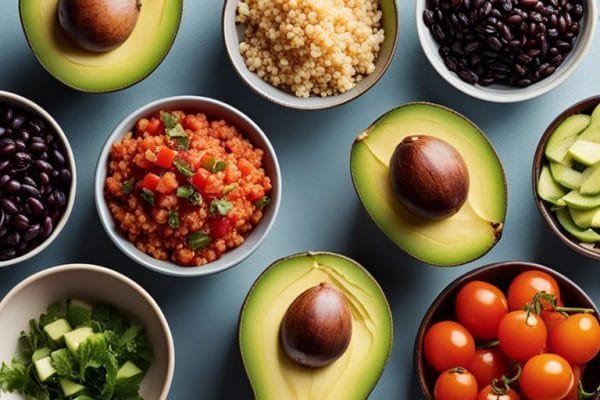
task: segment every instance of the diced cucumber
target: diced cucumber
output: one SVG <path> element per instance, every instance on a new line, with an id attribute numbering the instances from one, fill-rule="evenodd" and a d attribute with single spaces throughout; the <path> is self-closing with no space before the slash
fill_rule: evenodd
<path id="1" fill-rule="evenodd" d="M 583 178 L 582 173 L 573 169 L 556 162 L 550 161 L 550 169 L 552 176 L 556 182 L 567 188 L 572 189 L 577 189 L 581 186 Z"/>
<path id="2" fill-rule="evenodd" d="M 54 341 L 58 341 L 62 339 L 65 333 L 70 332 L 72 329 L 68 321 L 64 319 L 59 319 L 45 326 L 44 330 L 49 337 Z"/>
<path id="3" fill-rule="evenodd" d="M 600 195 L 590 196 L 585 196 L 581 194 L 577 190 L 573 190 L 561 198 L 569 207 L 580 210 L 587 210 L 595 208 L 600 206 Z"/>
<path id="4" fill-rule="evenodd" d="M 568 154 L 572 156 L 574 160 L 575 160 L 587 166 L 592 165 L 600 161 L 600 143 L 597 143 L 582 139 L 578 139 L 570 146 L 568 150 Z"/>
<path id="5" fill-rule="evenodd" d="M 67 303 L 67 319 L 72 326 L 77 327 L 81 325 L 90 321 L 92 314 L 92 306 L 84 301 L 76 299 L 70 299 Z"/>
<path id="6" fill-rule="evenodd" d="M 54 375 L 57 371 L 53 367 L 51 363 L 51 358 L 48 356 L 34 362 L 35 369 L 40 382 L 44 382 Z"/>
<path id="7" fill-rule="evenodd" d="M 86 389 L 86 387 L 80 384 L 66 378 L 65 378 L 60 377 L 59 380 L 60 385 L 65 396 L 66 397 L 68 397 L 76 394 Z"/>
<path id="8" fill-rule="evenodd" d="M 51 352 L 51 348 L 46 347 L 36 350 L 32 355 L 32 362 L 34 362 L 34 363 L 39 360 L 49 356 Z"/>
<path id="9" fill-rule="evenodd" d="M 572 219 L 570 215 L 568 210 L 564 208 L 556 211 L 558 221 L 563 228 L 569 233 L 576 238 L 584 242 L 591 243 L 600 241 L 600 236 L 597 232 L 592 229 L 582 229 L 577 226 Z"/>
<path id="10" fill-rule="evenodd" d="M 593 195 L 600 194 L 600 163 L 587 168 L 582 175 L 582 183 L 579 189 L 581 194 L 588 195 Z"/>
<path id="11" fill-rule="evenodd" d="M 538 194 L 542 199 L 559 206 L 564 206 L 566 203 L 560 199 L 566 194 L 566 190 L 554 181 L 548 166 L 544 165 L 542 168 L 538 182 L 537 189 Z"/>
<path id="12" fill-rule="evenodd" d="M 589 126 L 580 134 L 578 139 L 586 140 L 591 142 L 600 143 L 600 120 L 594 123 L 593 121 L 591 126 Z"/>
<path id="13" fill-rule="evenodd" d="M 580 210 L 569 208 L 570 216 L 571 214 L 572 219 L 577 226 L 583 229 L 594 227 L 594 220 L 596 224 L 600 223 L 600 207 L 587 210 Z"/>
<path id="14" fill-rule="evenodd" d="M 590 116 L 582 114 L 576 114 L 565 119 L 555 130 L 551 135 L 546 145 L 545 154 L 548 159 L 557 162 L 561 162 L 567 154 L 569 148 L 577 139 L 577 135 L 585 129 L 589 124 L 591 120 Z"/>
<path id="15" fill-rule="evenodd" d="M 93 334 L 92 328 L 88 327 L 81 327 L 65 334 L 64 336 L 65 340 L 65 343 L 67 347 L 72 353 L 76 353 L 78 348 L 80 344 L 86 340 L 87 338 Z"/>
<path id="16" fill-rule="evenodd" d="M 126 361 L 121 367 L 118 371 L 116 376 L 117 380 L 122 379 L 126 379 L 137 375 L 142 373 L 143 371 L 139 368 L 132 362 L 130 361 Z"/>

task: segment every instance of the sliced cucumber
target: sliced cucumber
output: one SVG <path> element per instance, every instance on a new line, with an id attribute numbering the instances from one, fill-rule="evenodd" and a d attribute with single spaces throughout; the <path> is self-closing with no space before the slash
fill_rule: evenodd
<path id="1" fill-rule="evenodd" d="M 555 205 L 559 206 L 563 206 L 567 203 L 560 199 L 567 193 L 565 189 L 555 182 L 552 176 L 548 166 L 544 165 L 542 168 L 538 182 L 537 190 L 538 194 L 542 199 L 547 201 Z"/>
<path id="2" fill-rule="evenodd" d="M 44 325 L 44 330 L 49 337 L 54 341 L 58 341 L 62 339 L 65 333 L 70 332 L 72 329 L 69 323 L 66 319 L 61 318 L 45 326 Z"/>
<path id="3" fill-rule="evenodd" d="M 577 190 L 573 190 L 561 198 L 570 207 L 580 210 L 587 210 L 595 208 L 600 206 L 600 195 L 590 196 L 585 196 L 581 194 Z"/>
<path id="4" fill-rule="evenodd" d="M 579 135 L 579 139 L 581 139 L 591 141 L 596 143 L 600 143 L 600 120 L 595 122 L 594 122 L 589 126 Z"/>
<path id="5" fill-rule="evenodd" d="M 567 154 L 569 148 L 577 139 L 577 135 L 585 129 L 589 125 L 591 120 L 590 116 L 582 114 L 576 114 L 565 119 L 555 130 L 550 137 L 546 145 L 545 154 L 548 159 L 557 162 L 561 162 Z"/>
<path id="6" fill-rule="evenodd" d="M 83 342 L 90 336 L 94 333 L 91 327 L 81 327 L 65 334 L 65 343 L 67 347 L 71 352 L 75 353 L 79 347 L 79 345 Z"/>
<path id="7" fill-rule="evenodd" d="M 577 226 L 572 219 L 570 215 L 568 210 L 563 208 L 564 209 L 557 210 L 557 218 L 559 223 L 566 231 L 579 240 L 584 242 L 591 243 L 600 241 L 600 236 L 597 232 L 592 229 L 582 229 Z"/>
<path id="8" fill-rule="evenodd" d="M 40 382 L 44 382 L 54 375 L 58 372 L 52 367 L 51 361 L 51 357 L 47 356 L 34 362 L 35 370 Z"/>
<path id="9" fill-rule="evenodd" d="M 35 351 L 32 355 L 32 362 L 34 362 L 34 363 L 39 360 L 49 356 L 51 352 L 51 349 L 47 347 L 45 347 Z"/>
<path id="10" fill-rule="evenodd" d="M 116 378 L 117 380 L 121 379 L 125 379 L 141 374 L 143 371 L 132 362 L 130 361 L 126 361 L 117 372 Z"/>
<path id="11" fill-rule="evenodd" d="M 86 387 L 80 384 L 66 378 L 59 378 L 59 382 L 62 389 L 65 397 L 68 397 L 76 394 L 86 389 Z"/>
<path id="12" fill-rule="evenodd" d="M 595 219 L 597 224 L 600 219 L 600 207 L 587 210 L 580 210 L 569 208 L 569 212 L 572 219 L 577 226 L 583 229 L 591 228 Z"/>
<path id="13" fill-rule="evenodd" d="M 583 179 L 582 173 L 566 166 L 560 163 L 550 161 L 550 169 L 552 176 L 556 182 L 565 187 L 569 189 L 577 189 L 581 186 Z"/>
<path id="14" fill-rule="evenodd" d="M 591 115 L 591 118 L 592 124 L 597 125 L 595 124 L 600 124 L 600 104 L 598 104 L 594 109 Z"/>
<path id="15" fill-rule="evenodd" d="M 581 194 L 586 195 L 593 195 L 600 194 L 600 163 L 587 168 L 582 175 L 582 183 L 579 189 Z"/>
<path id="16" fill-rule="evenodd" d="M 587 166 L 592 165 L 600 161 L 600 143 L 597 143 L 586 140 L 581 139 L 577 139 L 568 149 L 568 154 L 572 156 L 574 160 L 575 160 Z"/>

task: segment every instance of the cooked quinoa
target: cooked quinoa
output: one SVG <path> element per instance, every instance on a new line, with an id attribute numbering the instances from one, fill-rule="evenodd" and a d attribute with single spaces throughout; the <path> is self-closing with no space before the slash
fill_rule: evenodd
<path id="1" fill-rule="evenodd" d="M 374 71 L 375 63 L 384 35 L 381 25 L 382 13 L 377 0 L 242 0 L 238 5 L 236 21 L 245 25 L 245 39 L 238 46 L 248 68 L 270 84 L 290 91 L 299 97 L 320 96 L 324 97 L 345 92 L 355 86 L 357 82 Z"/>
<path id="2" fill-rule="evenodd" d="M 262 166 L 263 150 L 256 148 L 234 127 L 221 120 L 209 121 L 204 114 L 189 114 L 179 111 L 161 113 L 138 121 L 133 131 L 126 135 L 124 139 L 114 144 L 110 152 L 105 191 L 107 203 L 118 227 L 138 249 L 159 260 L 169 260 L 184 266 L 202 265 L 217 259 L 228 250 L 240 246 L 263 216 L 263 208 L 268 205 L 271 183 Z"/>

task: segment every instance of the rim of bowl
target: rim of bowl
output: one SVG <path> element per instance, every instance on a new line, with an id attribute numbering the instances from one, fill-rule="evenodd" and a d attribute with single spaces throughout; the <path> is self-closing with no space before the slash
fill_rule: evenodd
<path id="1" fill-rule="evenodd" d="M 598 17 L 598 7 L 595 0 L 584 0 L 585 6 L 584 17 L 585 21 L 582 29 L 576 40 L 575 45 L 563 63 L 553 74 L 534 84 L 525 88 L 514 88 L 504 85 L 505 90 L 498 90 L 491 87 L 485 87 L 469 84 L 463 81 L 453 72 L 447 69 L 437 50 L 439 46 L 423 22 L 422 14 L 425 8 L 426 0 L 416 0 L 416 24 L 420 45 L 428 60 L 440 76 L 453 87 L 470 96 L 486 101 L 500 103 L 508 103 L 525 101 L 545 94 L 558 86 L 570 77 L 580 65 L 591 47 Z"/>
<path id="2" fill-rule="evenodd" d="M 396 50 L 398 42 L 400 24 L 397 0 L 391 0 L 394 16 L 394 27 L 393 38 L 390 51 L 383 60 L 383 66 L 381 70 L 368 85 L 358 88 L 356 86 L 344 93 L 325 97 L 326 101 L 323 105 L 315 104 L 314 99 L 324 99 L 320 97 L 311 96 L 307 98 L 294 97 L 289 100 L 282 99 L 279 93 L 291 94 L 274 86 L 260 78 L 262 82 L 275 90 L 278 95 L 271 95 L 255 85 L 248 76 L 256 75 L 255 73 L 248 70 L 244 62 L 236 59 L 234 55 L 238 48 L 238 39 L 237 35 L 232 35 L 227 28 L 230 26 L 228 15 L 229 9 L 234 8 L 233 15 L 235 20 L 235 9 L 240 0 L 225 0 L 223 5 L 221 19 L 221 31 L 223 40 L 228 58 L 237 76 L 241 79 L 244 84 L 261 97 L 271 102 L 287 108 L 306 111 L 324 110 L 343 105 L 361 96 L 377 84 L 387 71 L 393 60 Z M 237 25 L 234 20 L 233 25 L 234 31 Z M 379 56 L 383 55 L 380 48 Z"/>
<path id="3" fill-rule="evenodd" d="M 533 269 L 542 271 L 547 273 L 554 278 L 570 285 L 574 291 L 578 292 L 595 310 L 598 315 L 599 309 L 590 297 L 582 288 L 569 278 L 563 274 L 545 265 L 527 261 L 512 260 L 510 261 L 504 261 L 483 265 L 465 273 L 452 280 L 435 298 L 431 304 L 427 309 L 418 328 L 413 347 L 413 362 L 415 366 L 416 376 L 421 392 L 426 396 L 432 397 L 433 394 L 426 382 L 422 378 L 425 373 L 425 368 L 424 357 L 424 352 L 418 351 L 420 343 L 423 343 L 425 335 L 425 327 L 429 324 L 433 322 L 432 317 L 434 313 L 442 304 L 443 300 L 453 291 L 471 279 L 484 272 L 506 268 L 510 268 L 523 267 L 524 271 Z"/>
<path id="4" fill-rule="evenodd" d="M 7 260 L 0 261 L 0 268 L 20 263 L 29 259 L 37 255 L 47 248 L 59 235 L 67 223 L 72 211 L 76 196 L 77 178 L 75 158 L 69 141 L 63 130 L 54 118 L 44 109 L 39 105 L 31 100 L 15 93 L 0 90 L 0 101 L 15 105 L 23 108 L 27 111 L 31 112 L 42 118 L 45 122 L 49 124 L 60 139 L 66 153 L 72 177 L 69 192 L 69 198 L 65 209 L 61 218 L 50 235 L 40 244 L 21 256 Z"/>
<path id="5" fill-rule="evenodd" d="M 256 251 L 268 236 L 275 222 L 280 208 L 282 193 L 282 181 L 279 163 L 273 147 L 267 136 L 257 124 L 248 116 L 236 108 L 221 101 L 207 97 L 188 95 L 163 98 L 153 101 L 140 107 L 126 116 L 109 135 L 102 149 L 98 159 L 95 174 L 94 190 L 96 207 L 102 226 L 111 240 L 124 254 L 137 263 L 153 271 L 177 277 L 190 277 L 210 275 L 224 271 L 238 265 Z M 198 103 L 197 110 L 201 112 L 204 105 L 209 104 L 218 108 L 226 114 L 230 114 L 245 121 L 264 143 L 259 146 L 272 160 L 274 167 L 273 176 L 269 177 L 274 183 L 272 201 L 270 207 L 274 207 L 270 219 L 263 218 L 259 223 L 267 224 L 262 234 L 253 245 L 229 262 L 223 262 L 221 258 L 201 266 L 184 267 L 171 262 L 156 259 L 134 247 L 128 239 L 122 236 L 117 227 L 114 226 L 114 219 L 107 207 L 104 195 L 104 183 L 106 176 L 106 165 L 112 145 L 132 128 L 137 120 L 147 116 L 156 108 L 169 108 L 171 103 L 192 102 Z M 211 268 L 210 266 L 220 262 L 224 265 L 217 268 Z M 247 244 L 246 240 L 242 245 L 228 251 L 233 251 Z M 256 232 L 257 225 L 249 234 L 249 236 Z M 124 243 L 132 245 L 128 246 Z"/>
<path id="6" fill-rule="evenodd" d="M 151 295 L 141 286 L 130 278 L 120 273 L 109 268 L 92 264 L 77 263 L 65 264 L 47 268 L 43 270 L 33 274 L 21 281 L 15 286 L 4 296 L 0 302 L 0 313 L 8 302 L 22 290 L 26 287 L 35 282 L 55 273 L 75 271 L 91 271 L 91 272 L 109 276 L 125 284 L 135 292 L 141 296 L 144 300 L 153 310 L 159 321 L 167 343 L 167 356 L 168 361 L 166 382 L 160 394 L 159 399 L 166 399 L 171 386 L 174 373 L 175 355 L 174 342 L 168 322 L 161 309 Z"/>
<path id="7" fill-rule="evenodd" d="M 553 233 L 565 244 L 573 250 L 580 254 L 596 260 L 600 260 L 600 251 L 594 251 L 581 245 L 567 233 L 565 233 L 563 229 L 557 221 L 555 214 L 549 210 L 549 204 L 542 200 L 537 193 L 538 181 L 541 171 L 541 167 L 544 162 L 544 158 L 545 147 L 550 137 L 556 128 L 568 117 L 572 115 L 592 110 L 596 106 L 600 104 L 600 95 L 596 95 L 582 100 L 568 107 L 562 112 L 548 125 L 538 143 L 534 155 L 532 170 L 532 184 L 534 200 L 538 210 Z"/>

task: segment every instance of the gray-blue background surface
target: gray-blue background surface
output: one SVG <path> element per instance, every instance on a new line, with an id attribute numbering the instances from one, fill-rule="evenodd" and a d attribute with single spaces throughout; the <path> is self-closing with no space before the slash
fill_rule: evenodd
<path id="1" fill-rule="evenodd" d="M 58 239 L 40 255 L 21 265 L 0 270 L 0 298 L 26 276 L 46 267 L 71 262 L 84 262 L 110 266 L 142 284 L 160 304 L 171 326 L 176 346 L 176 371 L 169 399 L 247 399 L 253 397 L 240 359 L 237 341 L 237 318 L 244 296 L 259 273 L 275 259 L 303 250 L 326 250 L 342 253 L 364 264 L 381 284 L 389 300 L 394 316 L 394 346 L 387 368 L 370 398 L 375 399 L 421 399 L 412 367 L 413 339 L 422 316 L 439 291 L 456 277 L 477 266 L 501 260 L 531 260 L 552 266 L 580 284 L 596 302 L 600 302 L 600 265 L 569 250 L 548 230 L 534 204 L 531 186 L 531 164 L 536 143 L 549 122 L 567 106 L 588 96 L 600 94 L 600 45 L 598 32 L 587 58 L 569 80 L 545 96 L 519 104 L 491 104 L 468 97 L 452 88 L 434 71 L 422 53 L 416 36 L 413 1 L 399 0 L 401 18 L 400 37 L 395 59 L 383 79 L 372 90 L 353 102 L 331 110 L 312 112 L 291 111 L 265 101 L 243 85 L 229 64 L 221 38 L 220 18 L 222 2 L 214 0 L 186 0 L 179 34 L 169 55 L 154 73 L 136 86 L 116 93 L 96 95 L 76 92 L 55 81 L 36 61 L 20 28 L 17 0 L 3 0 L 0 15 L 0 89 L 16 92 L 37 102 L 55 117 L 70 139 L 77 162 L 78 193 L 71 219 Z M 241 265 L 213 277 L 186 279 L 163 276 L 140 267 L 121 254 L 102 230 L 94 207 L 92 182 L 97 156 L 107 136 L 121 119 L 144 103 L 163 97 L 186 94 L 202 95 L 220 99 L 242 110 L 257 122 L 270 137 L 281 163 L 284 187 L 283 202 L 277 222 L 261 248 Z M 470 118 L 486 132 L 503 162 L 509 185 L 508 215 L 502 241 L 487 255 L 474 263 L 451 269 L 435 268 L 409 258 L 389 241 L 366 215 L 354 192 L 349 173 L 349 153 L 353 138 L 376 118 L 396 105 L 415 100 L 426 100 L 452 107 Z"/>

